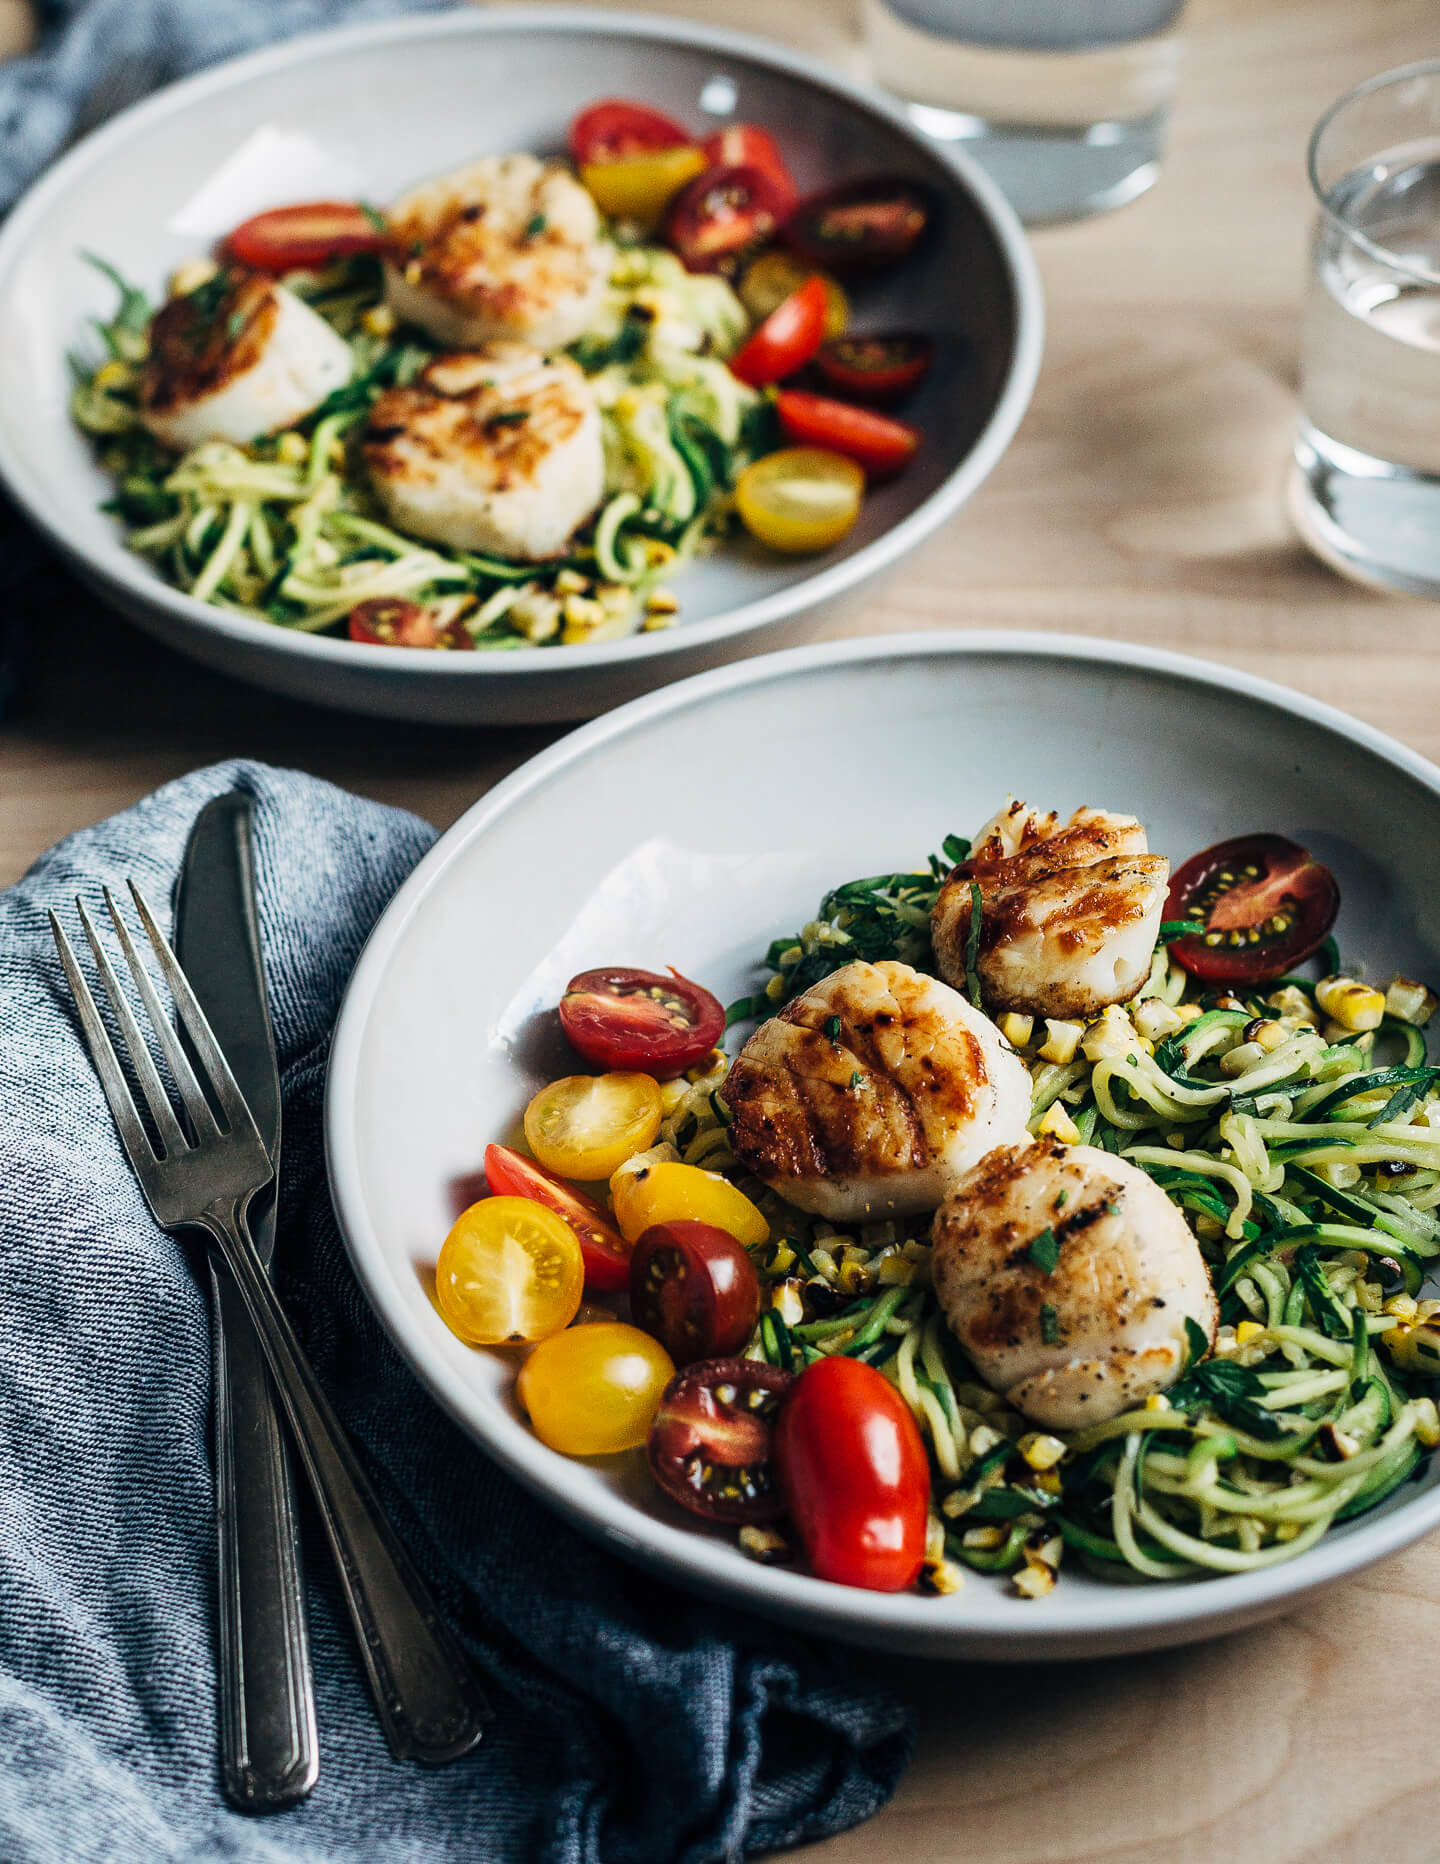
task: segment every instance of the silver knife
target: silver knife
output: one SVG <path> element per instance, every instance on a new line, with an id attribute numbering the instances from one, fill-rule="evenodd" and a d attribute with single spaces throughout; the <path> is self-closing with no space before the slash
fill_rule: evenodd
<path id="1" fill-rule="evenodd" d="M 318 1741 L 294 1488 L 287 1441 L 264 1356 L 232 1277 L 217 1253 L 210 1258 L 213 1324 L 220 1631 L 220 1762 L 224 1794 L 239 1810 L 256 1813 L 278 1810 L 305 1798 L 319 1777 Z M 187 846 L 175 907 L 175 943 L 178 956 L 253 1115 L 278 1174 L 281 1131 L 280 1091 L 261 959 L 254 891 L 249 797 L 232 792 L 210 801 L 196 819 Z M 274 1258 L 275 1200 L 269 1189 L 251 1205 L 249 1227 L 266 1269 Z"/>

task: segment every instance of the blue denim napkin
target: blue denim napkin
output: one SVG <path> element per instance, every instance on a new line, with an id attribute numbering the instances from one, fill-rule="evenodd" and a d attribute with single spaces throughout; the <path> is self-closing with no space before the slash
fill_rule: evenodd
<path id="1" fill-rule="evenodd" d="M 320 1122 L 325 1057 L 344 985 L 376 916 L 434 837 L 427 825 L 299 774 L 238 761 L 197 772 L 51 850 L 0 902 L 0 1753 L 0 1856 L 9 1864 L 151 1864 L 223 1858 L 241 1864 L 703 1864 L 752 1856 L 845 1829 L 886 1802 L 909 1755 L 910 1717 L 855 1656 L 693 1598 L 604 1554 L 518 1489 L 432 1404 L 390 1345 L 352 1277 L 327 1196 Z M 253 795 L 262 940 L 282 1076 L 285 1130 L 277 1262 L 280 1294 L 403 1536 L 484 1675 L 498 1717 L 475 1753 L 437 1772 L 392 1763 L 383 1745 L 317 1531 L 306 1536 L 323 1763 L 319 1787 L 305 1806 L 258 1822 L 228 1811 L 216 1790 L 215 1569 L 207 1311 L 196 1245 L 157 1229 L 126 1163 L 77 1027 L 45 916 L 134 876 L 166 920 L 186 836 L 201 805 L 233 787 Z"/>

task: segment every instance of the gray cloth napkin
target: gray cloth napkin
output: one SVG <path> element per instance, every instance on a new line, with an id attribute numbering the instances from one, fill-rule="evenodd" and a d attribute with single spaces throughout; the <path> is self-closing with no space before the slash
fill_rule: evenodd
<path id="1" fill-rule="evenodd" d="M 845 1829 L 888 1799 L 911 1748 L 910 1717 L 855 1656 L 693 1598 L 604 1554 L 514 1486 L 430 1401 L 392 1348 L 352 1277 L 328 1200 L 320 1125 L 325 1056 L 345 983 L 376 916 L 434 837 L 427 825 L 299 774 L 238 761 L 197 772 L 51 850 L 0 902 L 0 1852 L 6 1864 L 166 1864 L 222 1858 L 246 1864 L 700 1864 L 747 1857 Z M 186 836 L 202 803 L 234 787 L 253 795 L 262 938 L 282 1076 L 285 1134 L 277 1257 L 279 1292 L 409 1547 L 482 1671 L 499 1716 L 476 1753 L 437 1772 L 391 1762 L 372 1712 L 316 1528 L 306 1535 L 323 1764 L 319 1789 L 304 1807 L 257 1822 L 228 1811 L 215 1784 L 215 1570 L 208 1321 L 197 1244 L 156 1227 L 124 1158 L 69 1000 L 46 919 L 134 876 L 166 921 Z"/>

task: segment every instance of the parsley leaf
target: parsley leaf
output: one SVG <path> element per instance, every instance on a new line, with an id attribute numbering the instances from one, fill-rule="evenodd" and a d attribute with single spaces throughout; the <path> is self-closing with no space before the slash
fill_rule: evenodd
<path id="1" fill-rule="evenodd" d="M 1047 1276 L 1053 1274 L 1060 1256 L 1060 1244 L 1051 1227 L 1047 1226 L 1027 1246 L 1025 1253 Z"/>
<path id="2" fill-rule="evenodd" d="M 983 901 L 982 892 L 978 882 L 972 879 L 969 884 L 971 897 L 971 910 L 966 949 L 966 971 L 967 993 L 972 1004 L 976 1009 L 981 1009 L 981 995 L 977 964 L 981 932 Z"/>
<path id="3" fill-rule="evenodd" d="M 1206 922 L 1195 920 L 1175 920 L 1162 923 L 1157 936 L 1157 944 L 1168 944 L 1184 937 L 1202 934 L 1206 929 Z"/>
<path id="4" fill-rule="evenodd" d="M 1185 1334 L 1188 1352 L 1187 1371 L 1198 1365 L 1209 1351 L 1209 1340 L 1203 1329 L 1191 1318 L 1187 1317 L 1185 1321 Z"/>
<path id="5" fill-rule="evenodd" d="M 1047 1345 L 1056 1345 L 1059 1341 L 1059 1326 L 1057 1309 L 1047 1302 L 1040 1308 L 1040 1323 L 1042 1342 Z"/>
<path id="6" fill-rule="evenodd" d="M 826 1019 L 824 1026 L 825 1034 L 832 1045 L 838 1045 L 842 1027 L 840 1015 L 832 1015 Z"/>

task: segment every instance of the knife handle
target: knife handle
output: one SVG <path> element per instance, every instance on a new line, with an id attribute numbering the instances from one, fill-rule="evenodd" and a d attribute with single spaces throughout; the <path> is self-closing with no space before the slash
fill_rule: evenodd
<path id="1" fill-rule="evenodd" d="M 222 1789 L 232 1805 L 248 1814 L 275 1811 L 293 1805 L 310 1793 L 318 1776 L 319 1756 L 295 1498 L 286 1443 L 264 1355 L 229 1267 L 212 1251 L 210 1262 L 213 1318 L 220 1639 L 220 1754 Z"/>

